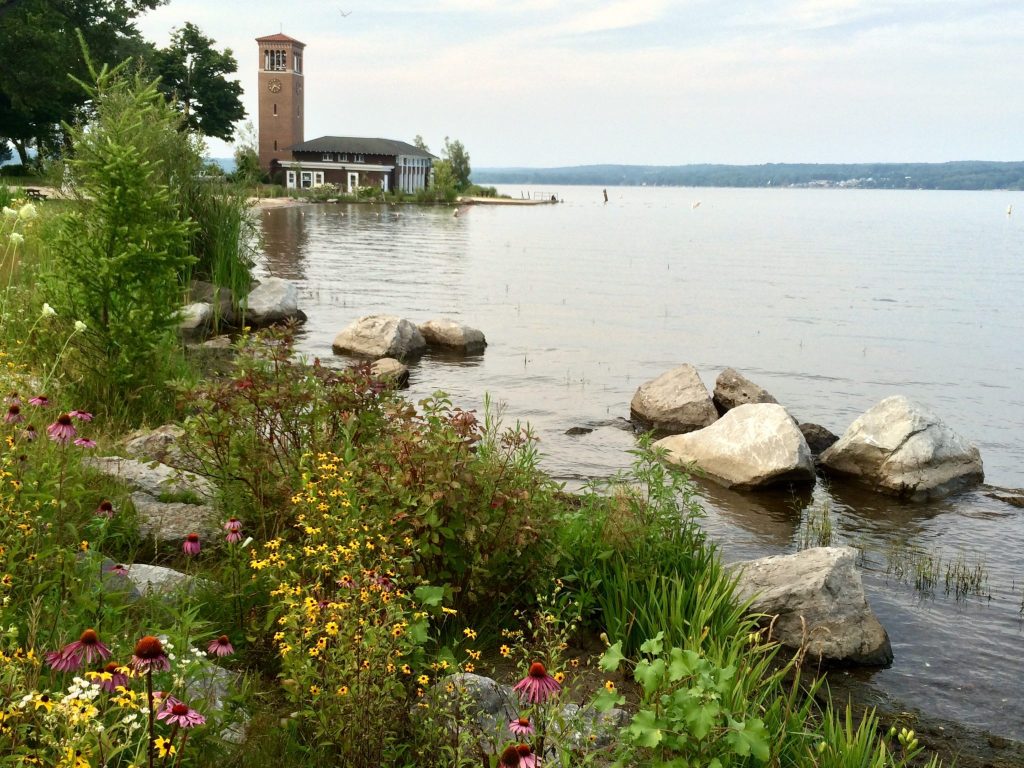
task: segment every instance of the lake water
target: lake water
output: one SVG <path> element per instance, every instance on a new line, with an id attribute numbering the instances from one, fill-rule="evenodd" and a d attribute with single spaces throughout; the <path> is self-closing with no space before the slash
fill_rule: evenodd
<path id="1" fill-rule="evenodd" d="M 466 358 L 427 355 L 413 366 L 410 396 L 416 400 L 442 388 L 465 408 L 481 408 L 485 394 L 503 404 L 506 421 L 528 420 L 540 437 L 545 469 L 572 487 L 628 466 L 634 435 L 605 423 L 628 414 L 636 386 L 685 361 L 696 366 L 710 389 L 721 370 L 732 366 L 766 388 L 800 420 L 820 423 L 840 435 L 854 418 L 888 394 L 904 394 L 929 406 L 981 449 L 988 484 L 1006 488 L 1024 488 L 1024 193 L 997 192 L 611 188 L 605 205 L 599 188 L 529 189 L 565 200 L 560 206 L 471 208 L 457 217 L 447 208 L 322 205 L 263 210 L 265 250 L 261 271 L 298 282 L 308 320 L 299 345 L 306 354 L 345 363 L 330 352 L 332 339 L 347 323 L 364 314 L 393 313 L 418 322 L 446 315 L 484 330 L 490 345 L 483 355 Z M 1024 510 L 990 498 L 986 488 L 939 502 L 914 506 L 850 488 L 825 489 L 820 483 L 811 499 L 733 493 L 706 486 L 707 529 L 728 560 L 796 551 L 808 517 L 830 504 L 836 542 L 860 547 L 869 601 L 890 634 L 896 660 L 891 668 L 859 675 L 901 706 L 1024 739 L 1024 702 L 1017 689 L 1024 676 Z M 893 561 L 906 563 L 906 547 L 943 557 L 939 581 L 930 595 L 888 572 Z M 960 559 L 986 574 L 984 595 L 960 599 L 945 593 L 945 564 Z M 586 436 L 565 435 L 574 426 L 597 426 Z"/>

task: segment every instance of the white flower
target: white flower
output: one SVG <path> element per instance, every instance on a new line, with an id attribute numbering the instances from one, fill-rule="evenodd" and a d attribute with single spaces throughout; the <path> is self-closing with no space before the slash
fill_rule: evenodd
<path id="1" fill-rule="evenodd" d="M 21 233 L 17 232 L 13 232 L 9 235 L 9 239 L 12 245 L 16 247 L 24 242 L 24 237 Z"/>
<path id="2" fill-rule="evenodd" d="M 18 210 L 18 216 L 20 219 L 28 221 L 36 218 L 38 214 L 36 207 L 31 203 L 26 203 Z"/>
<path id="3" fill-rule="evenodd" d="M 3 206 L 2 213 L 5 218 L 13 218 L 18 215 L 18 211 L 8 206 Z"/>
<path id="4" fill-rule="evenodd" d="M 75 320 L 74 327 L 75 331 L 80 333 L 86 331 L 87 327 L 85 323 L 80 320 Z"/>
<path id="5" fill-rule="evenodd" d="M 44 302 L 42 309 L 42 317 L 48 317 L 55 316 L 57 313 L 49 304 Z"/>

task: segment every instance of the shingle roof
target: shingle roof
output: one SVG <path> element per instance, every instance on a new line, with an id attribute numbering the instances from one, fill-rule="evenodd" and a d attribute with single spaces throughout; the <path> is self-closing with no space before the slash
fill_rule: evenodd
<path id="1" fill-rule="evenodd" d="M 338 153 L 347 153 L 385 155 L 403 155 L 436 159 L 434 155 L 406 142 L 380 138 L 347 137 L 323 136 L 315 139 L 290 146 L 285 149 L 293 152 Z"/>
<path id="2" fill-rule="evenodd" d="M 275 34 L 256 38 L 256 42 L 289 42 L 299 46 L 305 47 L 305 44 L 296 39 L 282 33 Z"/>

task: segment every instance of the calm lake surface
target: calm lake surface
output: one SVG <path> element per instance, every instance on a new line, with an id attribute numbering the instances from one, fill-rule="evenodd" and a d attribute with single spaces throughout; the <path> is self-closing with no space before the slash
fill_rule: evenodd
<path id="1" fill-rule="evenodd" d="M 330 350 L 335 334 L 360 315 L 389 312 L 419 322 L 446 315 L 484 330 L 490 345 L 484 354 L 466 359 L 427 355 L 413 366 L 410 397 L 417 400 L 441 388 L 463 407 L 481 409 L 485 394 L 503 404 L 506 422 L 528 421 L 539 435 L 546 470 L 572 487 L 628 466 L 634 436 L 606 423 L 629 414 L 629 402 L 638 385 L 685 361 L 698 367 L 708 387 L 730 365 L 766 388 L 801 421 L 817 422 L 840 435 L 856 416 L 889 394 L 904 394 L 925 403 L 981 450 L 989 485 L 1024 489 L 1024 194 L 1004 192 L 609 188 L 610 203 L 603 204 L 600 188 L 527 189 L 565 199 L 560 206 L 471 208 L 457 217 L 447 208 L 313 205 L 262 211 L 265 250 L 261 272 L 297 281 L 309 319 L 299 343 L 305 354 L 346 364 Z M 928 505 L 905 505 L 875 494 L 819 484 L 811 497 L 743 495 L 705 486 L 706 528 L 729 560 L 797 551 L 808 519 L 830 505 L 835 542 L 861 548 L 868 599 L 890 635 L 896 660 L 890 669 L 857 674 L 897 705 L 1024 739 L 1024 620 L 1024 510 L 989 497 L 987 488 Z M 889 571 L 911 548 L 942 558 L 938 582 L 929 595 Z M 945 591 L 946 564 L 958 559 L 985 574 L 984 594 L 958 599 Z M 579 425 L 597 429 L 573 438 L 565 430 Z"/>

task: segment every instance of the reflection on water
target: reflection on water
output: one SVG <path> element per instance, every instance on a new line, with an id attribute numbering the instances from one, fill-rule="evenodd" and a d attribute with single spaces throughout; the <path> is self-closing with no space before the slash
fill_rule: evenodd
<path id="1" fill-rule="evenodd" d="M 300 343 L 303 351 L 343 366 L 348 360 L 331 355 L 332 338 L 353 319 L 369 313 L 396 313 L 417 322 L 446 315 L 483 329 L 490 346 L 472 359 L 429 353 L 412 363 L 410 396 L 414 401 L 442 388 L 462 407 L 482 409 L 485 393 L 503 405 L 506 421 L 529 421 L 539 437 L 546 470 L 572 487 L 627 467 L 636 437 L 607 423 L 627 414 L 636 386 L 685 361 L 696 366 L 709 386 L 723 368 L 733 366 L 770 391 L 794 416 L 841 433 L 854 418 L 887 395 L 901 393 L 924 402 L 982 449 L 988 482 L 1005 487 L 1024 487 L 1024 308 L 1024 225 L 1005 214 L 1009 193 L 904 192 L 812 190 L 701 190 L 702 206 L 693 210 L 688 189 L 618 189 L 604 206 L 599 188 L 554 189 L 566 203 L 532 209 L 476 207 L 456 219 L 447 208 L 340 205 L 305 206 L 261 212 L 266 246 L 263 271 L 297 281 L 309 320 Z M 702 483 L 707 529 L 729 560 L 796 551 L 811 516 L 830 509 L 834 542 L 859 548 L 870 601 L 890 634 L 896 658 L 893 667 L 865 675 L 882 691 L 910 707 L 1024 738 L 1024 705 L 1014 685 L 1024 674 L 1021 614 L 1024 580 L 1016 565 L 1024 548 L 1024 511 L 989 497 L 983 490 L 925 505 L 908 505 L 849 485 L 819 483 L 812 496 L 738 494 Z M 930 597 L 887 575 L 888 561 L 902 546 L 950 559 L 983 559 L 992 599 L 947 597 L 941 584 Z M 598 427 L 588 434 L 566 435 L 576 426 Z"/>

